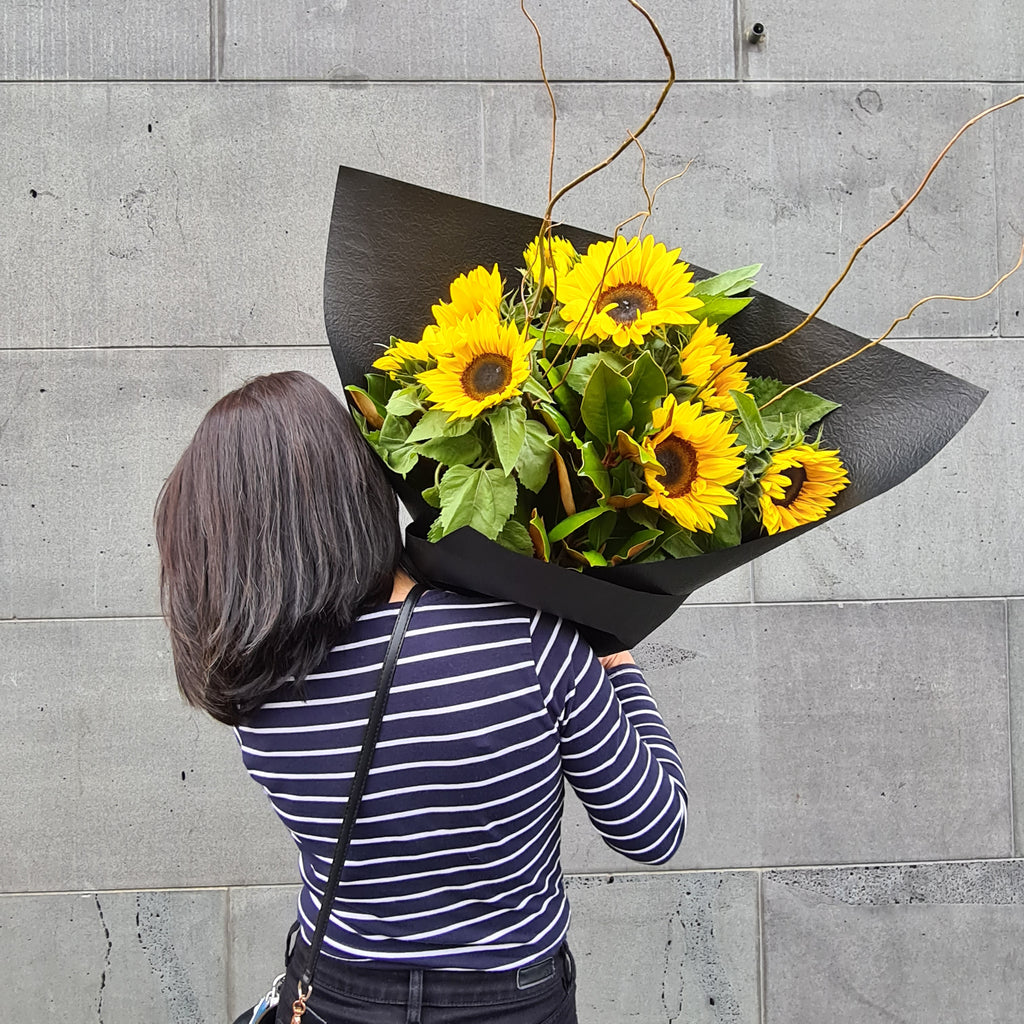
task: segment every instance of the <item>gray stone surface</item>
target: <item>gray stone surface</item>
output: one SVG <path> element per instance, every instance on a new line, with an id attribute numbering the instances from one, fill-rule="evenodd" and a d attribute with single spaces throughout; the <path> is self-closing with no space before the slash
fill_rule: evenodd
<path id="1" fill-rule="evenodd" d="M 1004 609 L 1001 601 L 686 608 L 638 648 L 637 655 L 681 754 L 690 793 L 689 830 L 671 864 L 677 868 L 825 864 L 998 857 L 1012 855 Z M 576 806 L 567 818 L 562 851 L 567 871 L 643 870 L 608 850 Z"/>
<path id="2" fill-rule="evenodd" d="M 0 294 L 20 297 L 6 307 L 0 331 L 0 347 L 171 346 L 323 344 L 322 295 L 323 263 L 338 165 L 346 164 L 470 196 L 480 190 L 480 102 L 478 86 L 367 86 L 338 84 L 332 86 L 80 85 L 0 86 L 0 121 L 5 127 L 0 199 L 6 212 Z"/>
<path id="3" fill-rule="evenodd" d="M 94 1020 L 109 1024 L 179 1024 L 222 1020 L 227 1017 L 225 952 L 226 900 L 223 890 L 165 892 L 111 892 L 17 896 L 0 896 L 0 958 L 10 1019 L 29 1022 Z"/>
<path id="4" fill-rule="evenodd" d="M 1017 524 L 1024 491 L 1017 454 L 1024 441 L 1024 420 L 1019 413 L 1024 392 L 1024 353 L 1016 342 L 919 342 L 903 342 L 896 346 L 908 354 L 988 389 L 990 393 L 963 430 L 924 469 L 892 490 L 754 562 L 754 592 L 756 601 L 838 600 L 892 598 L 1020 596 L 1024 569 L 1024 549 Z"/>
<path id="5" fill-rule="evenodd" d="M 0 615 L 23 618 L 158 614 L 157 563 L 152 518 L 159 489 L 208 408 L 224 393 L 258 373 L 294 368 L 307 370 L 340 392 L 340 386 L 327 345 L 316 348 L 178 349 L 124 349 L 61 351 L 0 351 L 0 423 L 4 423 L 0 462 L 0 558 L 5 568 Z"/>
<path id="6" fill-rule="evenodd" d="M 569 940 L 578 964 L 578 1018 L 588 1024 L 619 1024 L 624 1021 L 677 1024 L 760 1024 L 758 903 L 757 878 L 754 873 L 686 873 L 664 872 L 654 875 L 577 876 L 566 879 L 573 914 Z"/>
<path id="7" fill-rule="evenodd" d="M 1007 602 L 1009 652 L 1008 652 L 1012 762 L 1012 773 L 1014 796 L 1015 855 L 1024 857 L 1024 600 L 1012 600 Z"/>
<path id="8" fill-rule="evenodd" d="M 1020 1019 L 1024 1011 L 1024 988 L 1018 983 L 1024 966 L 1024 861 L 983 865 L 938 865 L 765 873 L 764 883 L 765 1024 L 815 1024 L 827 1020 L 875 1024 L 897 1021 L 914 1024 L 999 1024 Z"/>
<path id="9" fill-rule="evenodd" d="M 78 0 L 49 0 L 39 3 L 5 3 L 0 14 L 0 80 L 82 79 L 105 80 L 132 79 L 209 79 L 211 70 L 210 18 L 211 4 L 206 0 L 182 0 L 173 4 L 154 0 L 106 0 L 102 3 L 83 3 Z M 5 133 L 10 122 L 4 117 Z"/>
<path id="10" fill-rule="evenodd" d="M 377 2 L 334 0 L 313 5 L 290 0 L 223 0 L 222 79 L 443 80 L 540 79 L 536 35 L 516 2 L 461 2 L 440 4 L 424 0 L 383 0 Z M 551 79 L 612 80 L 660 79 L 667 73 L 660 45 L 643 18 L 622 0 L 589 0 L 585 6 L 532 0 L 525 5 L 542 33 L 547 73 Z M 672 51 L 680 77 L 692 79 L 730 78 L 734 75 L 733 6 L 728 0 L 715 0 L 702 6 L 699 18 L 687 7 L 668 0 L 649 0 L 645 5 L 659 25 Z"/>
<path id="11" fill-rule="evenodd" d="M 744 39 L 755 21 L 763 23 L 767 30 L 766 42 L 756 46 L 745 43 L 742 48 L 743 77 L 755 79 L 944 81 L 1015 80 L 1024 74 L 1024 42 L 1019 25 L 1020 7 L 1005 0 L 977 0 L 967 18 L 958 0 L 905 0 L 897 5 L 880 0 L 802 0 L 741 0 L 738 10 Z"/>
<path id="12" fill-rule="evenodd" d="M 1024 120 L 1024 99 L 993 116 L 1001 118 L 995 140 L 997 195 L 998 202 L 1000 270 L 1005 273 L 1014 266 L 1024 239 Z M 1000 296 L 1000 332 L 1003 336 L 1019 338 L 1024 337 L 1024 267 L 1002 286 Z M 1024 80 L 1011 85 L 1001 86 L 995 90 L 995 101 L 1000 102 L 1024 93 Z"/>
<path id="13" fill-rule="evenodd" d="M 297 885 L 239 886 L 228 890 L 228 929 L 227 950 L 229 983 L 228 1004 L 232 1020 L 247 1007 L 253 1005 L 269 988 L 273 979 L 285 970 L 284 957 L 287 932 L 296 917 L 296 902 L 299 889 Z M 293 877 L 298 875 L 293 867 Z"/>
<path id="14" fill-rule="evenodd" d="M 234 737 L 227 728 L 185 708 L 177 694 L 165 630 L 159 620 L 68 620 L 52 622 L 0 622 L 0 690 L 12 727 L 0 751 L 0 772 L 6 782 L 0 794 L 0 892 L 25 892 L 166 887 L 290 881 L 294 874 L 294 847 L 260 790 L 245 773 Z"/>
<path id="15" fill-rule="evenodd" d="M 761 261 L 760 290 L 805 309 L 811 308 L 839 274 L 857 243 L 891 216 L 916 188 L 935 156 L 964 122 L 990 104 L 993 90 L 985 85 L 854 83 L 825 84 L 747 83 L 729 86 L 687 82 L 673 91 L 643 141 L 650 187 L 693 164 L 682 179 L 666 185 L 657 197 L 649 229 L 655 236 L 682 248 L 684 257 L 714 271 Z M 872 242 L 823 312 L 824 318 L 865 335 L 878 336 L 919 298 L 939 291 L 976 295 L 998 279 L 993 138 L 996 128 L 991 118 L 966 133 L 903 220 Z M 539 196 L 546 193 L 550 114 L 545 90 L 531 85 L 484 85 L 485 201 L 540 212 Z M 559 106 L 557 187 L 600 161 L 641 124 L 658 94 L 653 85 L 623 85 L 611 88 L 594 85 L 561 85 L 554 90 Z M 635 149 L 570 193 L 555 209 L 558 219 L 608 233 L 621 221 L 647 206 L 639 185 L 640 158 Z M 998 301 L 993 297 L 978 303 L 927 304 L 897 333 L 909 337 L 988 337 L 997 331 Z"/>

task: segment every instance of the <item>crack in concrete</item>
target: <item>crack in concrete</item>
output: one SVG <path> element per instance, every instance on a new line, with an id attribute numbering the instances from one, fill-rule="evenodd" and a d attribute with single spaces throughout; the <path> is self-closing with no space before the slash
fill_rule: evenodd
<path id="1" fill-rule="evenodd" d="M 95 904 L 107 944 L 105 953 L 103 969 L 101 973 L 97 1007 L 97 1019 L 99 1024 L 103 1024 L 103 1010 L 104 992 L 107 981 L 107 973 L 111 965 L 112 942 L 110 932 L 105 920 L 98 894 L 94 894 Z"/>

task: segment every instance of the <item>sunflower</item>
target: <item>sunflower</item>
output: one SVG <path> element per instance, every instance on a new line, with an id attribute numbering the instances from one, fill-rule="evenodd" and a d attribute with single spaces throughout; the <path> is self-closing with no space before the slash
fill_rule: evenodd
<path id="1" fill-rule="evenodd" d="M 410 367 L 409 364 L 424 364 L 432 361 L 434 357 L 430 347 L 425 340 L 417 342 L 409 342 L 394 338 L 390 347 L 372 364 L 374 368 L 386 371 L 394 379 L 399 372 L 411 369 L 415 371 L 423 367 L 419 365 Z"/>
<path id="2" fill-rule="evenodd" d="M 432 306 L 432 311 L 437 325 L 441 327 L 453 327 L 461 320 L 467 317 L 474 317 L 484 312 L 492 313 L 496 319 L 503 295 L 501 278 L 496 264 L 490 272 L 482 265 L 456 278 L 450 286 L 451 303 L 442 301 Z"/>
<path id="3" fill-rule="evenodd" d="M 773 454 L 771 463 L 761 479 L 760 506 L 762 521 L 769 535 L 822 519 L 834 505 L 833 498 L 850 482 L 837 450 L 819 450 L 805 444 L 801 444 Z"/>
<path id="4" fill-rule="evenodd" d="M 746 364 L 735 359 L 729 337 L 719 334 L 714 326 L 704 320 L 680 352 L 679 360 L 682 377 L 697 389 L 697 397 L 705 406 L 719 410 L 731 410 L 735 408 L 735 404 L 729 395 L 730 390 L 745 393 L 748 388 L 748 382 L 744 371 Z"/>
<path id="5" fill-rule="evenodd" d="M 613 241 L 595 242 L 575 266 L 558 284 L 557 299 L 563 306 L 561 314 L 571 332 L 585 339 L 595 335 L 623 347 L 640 343 L 653 328 L 669 324 L 690 324 L 698 322 L 687 312 L 703 305 L 701 299 L 688 297 L 693 287 L 688 264 L 677 261 L 680 250 L 669 250 L 649 236 L 628 240 L 618 237 Z"/>
<path id="6" fill-rule="evenodd" d="M 565 277 L 579 258 L 571 242 L 558 236 L 550 236 L 544 247 L 544 279 L 543 286 L 553 291 L 556 290 L 557 283 Z M 535 283 L 540 283 L 540 237 L 538 236 L 529 245 L 523 254 L 525 264 Z"/>
<path id="7" fill-rule="evenodd" d="M 443 346 L 450 354 L 439 354 L 437 367 L 420 373 L 417 378 L 428 390 L 428 398 L 435 407 L 452 413 L 448 420 L 465 417 L 475 417 L 484 411 L 520 393 L 520 387 L 530 374 L 529 353 L 535 343 L 513 324 L 501 322 L 486 315 L 464 320 L 457 326 L 439 330 L 439 348 Z"/>
<path id="8" fill-rule="evenodd" d="M 678 403 L 671 394 L 653 416 L 654 435 L 643 440 L 640 447 L 658 461 L 656 466 L 645 465 L 643 470 L 649 493 L 644 503 L 662 510 L 688 531 L 714 532 L 716 518 L 725 519 L 723 508 L 736 504 L 737 497 L 725 488 L 740 479 L 744 471 L 743 449 L 730 429 L 732 421 L 726 414 L 718 411 L 703 413 L 698 403 Z"/>

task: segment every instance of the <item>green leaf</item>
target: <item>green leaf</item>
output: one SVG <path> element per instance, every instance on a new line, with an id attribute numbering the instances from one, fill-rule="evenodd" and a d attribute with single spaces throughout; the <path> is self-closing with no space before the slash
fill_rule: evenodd
<path id="1" fill-rule="evenodd" d="M 525 525 L 514 519 L 508 519 L 497 538 L 498 543 L 512 551 L 531 557 L 534 553 L 534 548 L 530 533 Z"/>
<path id="2" fill-rule="evenodd" d="M 755 283 L 756 276 L 763 264 L 755 264 L 728 271 L 694 283 L 691 295 L 700 296 L 731 296 L 747 290 Z"/>
<path id="3" fill-rule="evenodd" d="M 542 518 L 535 508 L 529 523 L 529 533 L 533 542 L 535 555 L 541 552 L 544 562 L 550 562 L 550 541 Z"/>
<path id="4" fill-rule="evenodd" d="M 750 453 L 756 454 L 767 448 L 771 439 L 762 420 L 755 401 L 747 394 L 736 391 L 731 389 L 729 393 L 735 403 L 741 422 L 737 432 L 737 437 Z"/>
<path id="5" fill-rule="evenodd" d="M 442 518 L 440 514 L 432 523 L 428 531 L 427 538 L 429 542 L 436 543 L 442 539 L 445 534 Z"/>
<path id="6" fill-rule="evenodd" d="M 581 475 L 591 480 L 602 497 L 607 497 L 611 492 L 611 485 L 609 472 L 602 462 L 601 456 L 598 452 L 593 442 L 589 442 L 577 444 L 582 455 L 582 464 Z"/>
<path id="7" fill-rule="evenodd" d="M 642 433 L 650 424 L 652 411 L 661 405 L 668 393 L 668 381 L 664 372 L 648 351 L 644 351 L 631 367 L 627 376 L 632 392 L 631 404 L 633 408 L 632 425 L 636 431 Z"/>
<path id="8" fill-rule="evenodd" d="M 416 464 L 418 460 L 418 454 L 413 446 L 403 445 L 381 453 L 383 461 L 395 472 L 404 477 Z"/>
<path id="9" fill-rule="evenodd" d="M 436 485 L 425 489 L 421 492 L 423 498 L 429 506 L 436 509 L 440 509 L 440 498 L 439 489 Z"/>
<path id="10" fill-rule="evenodd" d="M 740 508 L 738 503 L 721 509 L 726 513 L 725 519 L 716 519 L 716 527 L 710 538 L 709 550 L 717 550 L 737 546 L 741 541 L 741 519 Z"/>
<path id="11" fill-rule="evenodd" d="M 630 401 L 631 392 L 630 383 L 607 363 L 599 362 L 592 373 L 583 394 L 581 412 L 584 423 L 591 434 L 606 444 L 610 444 L 620 429 L 627 429 L 631 423 L 633 411 Z"/>
<path id="12" fill-rule="evenodd" d="M 531 374 L 527 377 L 522 386 L 523 392 L 541 400 L 550 400 L 550 394 L 547 388 Z"/>
<path id="13" fill-rule="evenodd" d="M 548 536 L 551 542 L 555 542 L 571 535 L 573 532 L 599 516 L 605 514 L 606 509 L 598 507 L 583 510 L 565 518 L 549 531 Z"/>
<path id="14" fill-rule="evenodd" d="M 521 404 L 505 403 L 494 409 L 488 417 L 494 441 L 495 449 L 499 461 L 506 475 L 511 475 L 516 466 L 525 441 L 527 416 L 525 408 Z"/>
<path id="15" fill-rule="evenodd" d="M 469 465 L 478 459 L 482 451 L 482 445 L 476 436 L 471 434 L 451 437 L 439 437 L 424 442 L 417 447 L 419 454 L 448 466 L 463 465 Z"/>
<path id="16" fill-rule="evenodd" d="M 564 440 L 568 441 L 572 439 L 573 433 L 571 426 L 566 418 L 553 404 L 543 403 L 537 407 L 540 414 L 549 428 Z"/>
<path id="17" fill-rule="evenodd" d="M 385 406 L 374 399 L 368 392 L 354 385 L 349 385 L 345 389 L 349 396 L 348 401 L 350 409 L 354 406 L 370 429 L 377 430 L 382 424 L 385 413 Z"/>
<path id="18" fill-rule="evenodd" d="M 378 445 L 385 451 L 391 451 L 406 445 L 411 428 L 409 422 L 400 415 L 394 415 L 389 413 L 385 418 L 380 430 Z"/>
<path id="19" fill-rule="evenodd" d="M 419 394 L 419 389 L 416 385 L 395 391 L 388 400 L 386 407 L 388 413 L 397 416 L 405 416 L 423 409 Z"/>
<path id="20" fill-rule="evenodd" d="M 548 479 L 554 452 L 548 444 L 553 438 L 540 423 L 532 419 L 526 421 L 524 441 L 515 468 L 520 482 L 531 491 L 539 492 Z"/>
<path id="21" fill-rule="evenodd" d="M 591 550 L 587 550 L 579 552 L 590 566 L 606 566 L 610 563 L 600 552 Z"/>
<path id="22" fill-rule="evenodd" d="M 746 307 L 752 301 L 752 297 L 732 298 L 721 296 L 710 296 L 703 299 L 704 304 L 699 310 L 695 310 L 693 315 L 701 319 L 706 319 L 710 325 L 719 325 Z"/>
<path id="23" fill-rule="evenodd" d="M 598 364 L 604 362 L 616 370 L 622 370 L 627 364 L 627 360 L 615 353 L 609 352 L 594 352 L 573 359 L 564 381 L 576 392 L 582 395 L 591 375 Z"/>
<path id="24" fill-rule="evenodd" d="M 469 417 L 462 417 L 449 421 L 450 413 L 444 410 L 436 409 L 427 410 L 413 427 L 408 437 L 409 442 L 415 442 L 434 439 L 442 436 L 449 437 L 464 435 L 473 429 L 476 421 Z"/>
<path id="25" fill-rule="evenodd" d="M 645 551 L 651 548 L 653 542 L 662 536 L 662 531 L 657 529 L 649 529 L 636 532 L 626 541 L 612 557 L 612 563 L 631 560 L 636 558 Z"/>
<path id="26" fill-rule="evenodd" d="M 366 390 L 371 399 L 383 410 L 391 393 L 396 389 L 395 383 L 388 375 L 373 373 L 367 373 L 366 378 Z"/>
<path id="27" fill-rule="evenodd" d="M 831 411 L 838 408 L 839 404 L 802 389 L 796 388 L 772 403 L 761 414 L 768 432 L 774 435 L 783 427 L 794 427 L 802 435 Z M 760 407 L 787 388 L 787 384 L 767 378 L 755 378 L 750 381 L 749 391 L 755 403 Z"/>
<path id="28" fill-rule="evenodd" d="M 619 517 L 615 512 L 609 511 L 605 515 L 597 518 L 589 524 L 588 533 L 588 540 L 591 548 L 599 550 L 605 545 L 617 526 Z"/>
<path id="29" fill-rule="evenodd" d="M 696 544 L 691 534 L 681 527 L 676 527 L 673 532 L 666 531 L 664 538 L 659 547 L 664 554 L 672 558 L 681 558 L 697 556 L 704 553 L 700 547 Z"/>
<path id="30" fill-rule="evenodd" d="M 496 540 L 516 505 L 517 491 L 515 481 L 497 469 L 472 468 L 464 466 L 453 466 L 442 477 L 439 488 L 444 533 L 448 534 L 464 526 L 470 526 L 490 539 Z"/>

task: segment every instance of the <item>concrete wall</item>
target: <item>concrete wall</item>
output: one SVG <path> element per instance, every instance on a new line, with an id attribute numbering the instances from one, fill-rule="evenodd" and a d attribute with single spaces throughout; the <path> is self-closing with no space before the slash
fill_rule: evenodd
<path id="1" fill-rule="evenodd" d="M 221 1022 L 260 994 L 277 968 L 295 893 L 291 845 L 242 770 L 231 734 L 182 708 L 157 607 L 151 512 L 160 483 L 212 399 L 256 372 L 299 366 L 337 384 L 321 327 L 320 282 L 335 171 L 340 162 L 514 208 L 540 212 L 544 198 L 549 121 L 530 29 L 514 1 L 206 0 L 55 1 L 0 10 L 0 295 L 0 685 L 7 719 L 0 751 L 0 976 L 19 1021 Z M 907 484 L 700 592 L 639 651 L 683 753 L 693 794 L 691 833 L 671 865 L 645 872 L 607 852 L 573 810 L 565 834 L 583 1022 L 1004 1024 L 1024 1018 L 1024 611 L 1020 452 L 1024 430 L 1024 274 L 985 302 L 928 306 L 899 332 L 897 347 L 991 389 L 983 408 L 947 449 Z M 852 0 L 649 0 L 675 54 L 680 81 L 646 140 L 652 183 L 694 161 L 686 177 L 663 190 L 651 228 L 701 266 L 724 268 L 764 260 L 764 290 L 804 307 L 820 296 L 858 240 L 899 206 L 959 124 L 989 104 L 1024 90 L 1024 47 L 1018 4 L 992 0 Z M 826 312 L 838 324 L 873 335 L 924 293 L 980 293 L 1014 262 L 1024 227 L 1024 103 L 970 130 L 904 221 L 871 247 Z M 661 59 L 639 16 L 622 0 L 534 1 L 560 108 L 559 182 L 588 166 L 638 124 L 657 93 Z M 563 202 L 564 220 L 602 231 L 639 208 L 638 159 L 630 154 Z M 767 25 L 767 43 L 745 42 L 754 20 Z"/>

